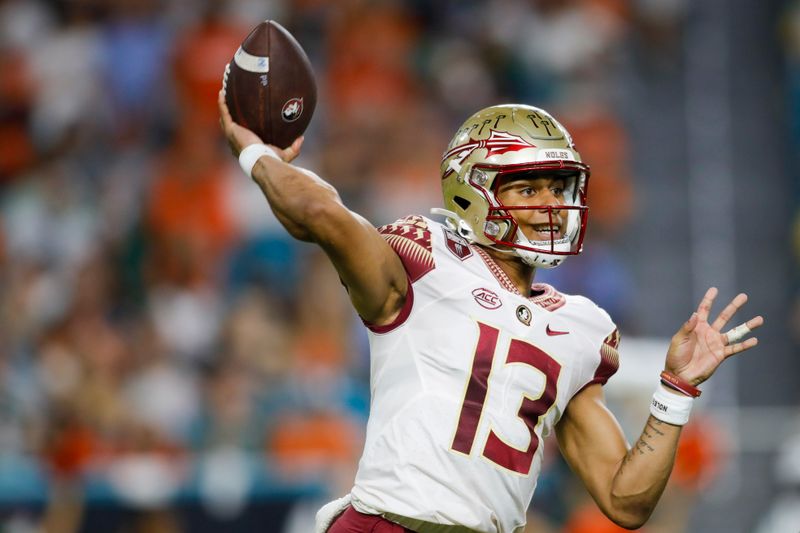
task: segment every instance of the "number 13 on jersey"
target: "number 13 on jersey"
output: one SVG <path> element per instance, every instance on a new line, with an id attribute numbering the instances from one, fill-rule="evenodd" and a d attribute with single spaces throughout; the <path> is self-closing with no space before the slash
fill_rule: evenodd
<path id="1" fill-rule="evenodd" d="M 529 473 L 534 455 L 539 445 L 539 437 L 534 430 L 556 400 L 557 385 L 562 366 L 554 359 L 537 347 L 518 339 L 512 339 L 504 361 L 504 365 L 519 364 L 527 365 L 542 373 L 545 378 L 544 391 L 531 391 L 531 395 L 523 394 L 521 405 L 516 415 L 523 421 L 529 430 L 530 440 L 527 449 L 523 450 L 508 445 L 491 429 L 482 450 L 482 455 L 503 468 L 525 475 Z M 472 367 L 451 449 L 468 455 L 472 453 L 481 415 L 485 405 L 488 392 L 488 384 L 499 336 L 500 330 L 479 322 L 479 336 Z"/>

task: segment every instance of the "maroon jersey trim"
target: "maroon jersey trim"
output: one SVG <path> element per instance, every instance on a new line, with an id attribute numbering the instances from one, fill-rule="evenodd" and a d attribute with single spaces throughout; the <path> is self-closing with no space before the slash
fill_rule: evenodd
<path id="1" fill-rule="evenodd" d="M 362 531 L 377 532 L 382 531 L 396 533 L 413 533 L 413 531 L 405 528 L 379 515 L 370 515 L 358 512 L 350 504 L 340 516 L 335 519 L 328 530 L 329 533 L 344 533 L 356 531 Z"/>
<path id="2" fill-rule="evenodd" d="M 422 217 L 415 215 L 398 220 L 394 223 L 383 226 L 377 229 L 400 258 L 412 284 L 435 268 L 435 264 L 432 251 L 431 233 L 426 222 Z"/>
<path id="3" fill-rule="evenodd" d="M 417 215 L 412 215 L 378 228 L 379 232 L 399 257 L 407 274 L 408 279 L 406 299 L 398 316 L 389 324 L 378 326 L 362 320 L 371 331 L 378 334 L 388 333 L 403 324 L 409 316 L 413 306 L 414 294 L 412 284 L 435 268 L 432 250 L 431 233 L 424 218 Z"/>
<path id="4" fill-rule="evenodd" d="M 529 298 L 531 302 L 549 311 L 554 311 L 562 307 L 566 302 L 566 297 L 549 284 L 541 283 L 534 283 L 532 286 L 532 291 L 538 293 L 538 294 Z"/>
<path id="5" fill-rule="evenodd" d="M 605 338 L 599 350 L 600 356 L 600 362 L 595 372 L 593 379 L 586 384 L 581 390 L 592 384 L 596 384 L 604 385 L 608 380 L 612 376 L 616 373 L 619 367 L 619 354 L 617 349 L 620 341 L 620 335 L 618 329 L 616 329 Z"/>
<path id="6" fill-rule="evenodd" d="M 554 311 L 560 308 L 566 303 L 566 299 L 564 295 L 557 291 L 550 285 L 542 283 L 533 283 L 531 289 L 536 295 L 527 297 L 530 302 L 548 311 Z M 508 291 L 521 296 L 522 295 L 507 275 L 488 253 L 479 246 L 473 246 L 483 260 L 489 270 L 504 289 Z"/>
<path id="7" fill-rule="evenodd" d="M 414 296 L 413 287 L 409 278 L 406 297 L 405 301 L 398 316 L 390 323 L 385 325 L 373 325 L 362 319 L 362 321 L 368 329 L 374 333 L 379 334 L 389 333 L 403 324 L 407 319 L 411 312 L 413 306 Z"/>

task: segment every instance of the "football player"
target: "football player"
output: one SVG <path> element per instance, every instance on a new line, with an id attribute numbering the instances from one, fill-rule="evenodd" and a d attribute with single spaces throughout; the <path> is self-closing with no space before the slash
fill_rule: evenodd
<path id="1" fill-rule="evenodd" d="M 317 243 L 331 260 L 369 332 L 371 356 L 371 406 L 365 445 L 351 493 L 323 507 L 317 515 L 317 531 L 332 533 L 382 531 L 520 533 L 542 463 L 542 440 L 554 429 L 562 453 L 604 513 L 623 528 L 639 528 L 650 516 L 670 475 L 679 436 L 700 386 L 726 358 L 756 346 L 757 338 L 747 336 L 764 321 L 759 315 L 728 331 L 722 330 L 748 297 L 740 293 L 712 321 L 709 316 L 717 291 L 709 288 L 696 310 L 672 338 L 643 432 L 630 448 L 615 418 L 605 406 L 602 386 L 617 369 L 619 333 L 606 312 L 584 297 L 559 293 L 553 286 L 532 282 L 537 268 L 551 268 L 581 251 L 587 220 L 587 191 L 590 173 L 565 128 L 546 111 L 525 105 L 499 105 L 476 112 L 459 128 L 445 152 L 440 169 L 445 208 L 432 210 L 446 219 L 444 225 L 422 216 L 410 216 L 378 229 L 342 204 L 335 189 L 315 174 L 290 164 L 300 150 L 302 138 L 284 150 L 264 145 L 254 133 L 234 123 L 220 95 L 221 126 L 244 171 L 258 184 L 278 219 L 294 238 Z"/>

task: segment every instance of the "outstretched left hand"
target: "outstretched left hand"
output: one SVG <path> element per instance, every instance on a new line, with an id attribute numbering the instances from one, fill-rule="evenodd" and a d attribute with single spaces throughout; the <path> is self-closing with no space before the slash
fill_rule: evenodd
<path id="1" fill-rule="evenodd" d="M 673 337 L 667 355 L 665 369 L 695 386 L 708 379 L 726 358 L 749 349 L 757 345 L 757 338 L 750 337 L 738 342 L 729 343 L 727 334 L 720 331 L 749 298 L 743 293 L 739 294 L 726 306 L 713 323 L 709 324 L 708 319 L 713 302 L 719 292 L 713 286 L 705 294 L 699 305 L 697 310 Z M 754 330 L 762 325 L 764 321 L 761 316 L 757 316 L 744 323 L 750 330 Z"/>

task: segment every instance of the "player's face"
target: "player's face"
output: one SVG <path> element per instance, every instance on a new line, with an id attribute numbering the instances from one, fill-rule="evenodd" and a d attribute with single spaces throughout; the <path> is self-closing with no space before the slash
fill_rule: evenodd
<path id="1" fill-rule="evenodd" d="M 553 175 L 539 174 L 530 176 L 510 176 L 500 183 L 496 193 L 496 198 L 506 206 L 542 206 L 565 205 L 565 178 Z M 510 210 L 509 211 L 527 238 L 532 241 L 547 241 L 559 239 L 563 236 L 566 222 L 566 212 L 562 210 L 534 209 Z"/>

